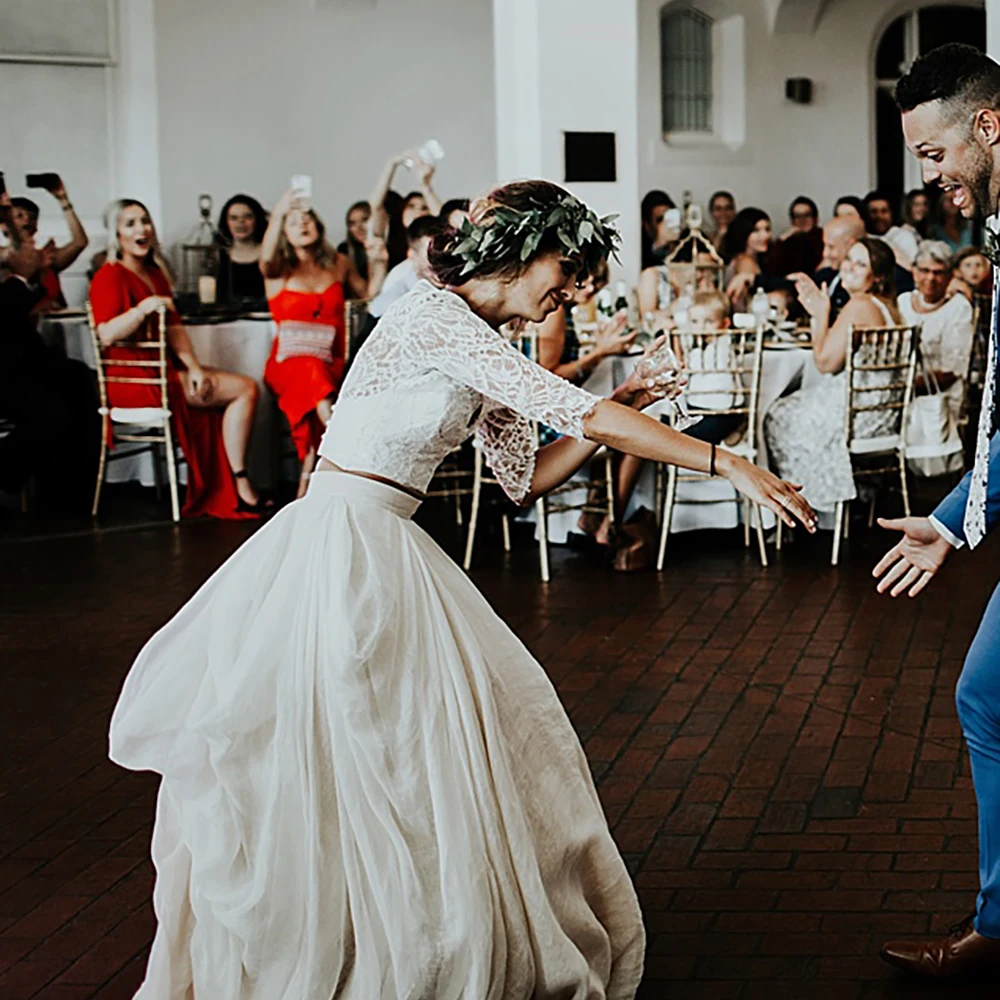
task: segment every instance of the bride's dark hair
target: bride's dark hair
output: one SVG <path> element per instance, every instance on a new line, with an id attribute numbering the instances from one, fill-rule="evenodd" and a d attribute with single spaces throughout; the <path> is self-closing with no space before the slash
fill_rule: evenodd
<path id="1" fill-rule="evenodd" d="M 463 273 L 467 260 L 453 253 L 463 237 L 454 227 L 447 227 L 432 240 L 428 253 L 428 260 L 436 278 L 443 285 L 458 287 L 473 278 L 498 278 L 513 280 L 520 276 L 536 258 L 552 252 L 566 252 L 555 228 L 546 231 L 527 260 L 522 261 L 516 249 L 485 261 L 470 271 Z M 554 208 L 568 196 L 568 192 L 556 184 L 542 180 L 528 180 L 514 182 L 495 188 L 472 203 L 468 217 L 475 226 L 488 227 L 497 209 L 505 208 L 521 214 L 540 208 Z"/>

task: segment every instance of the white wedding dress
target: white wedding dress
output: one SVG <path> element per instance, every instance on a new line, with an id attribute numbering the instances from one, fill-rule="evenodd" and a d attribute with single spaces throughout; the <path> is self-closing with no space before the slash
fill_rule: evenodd
<path id="1" fill-rule="evenodd" d="M 327 470 L 314 474 L 307 497 L 288 506 L 235 553 L 146 645 L 129 674 L 111 723 L 111 758 L 125 767 L 162 774 L 151 853 L 157 870 L 154 904 L 159 922 L 140 998 L 152 1000 L 619 1000 L 633 998 L 641 977 L 645 936 L 632 883 L 611 837 L 579 742 L 544 672 L 457 566 L 410 519 L 419 501 L 378 481 Z M 531 363 L 452 294 L 422 282 L 389 310 L 359 354 L 341 392 L 320 453 L 342 468 L 372 473 L 423 492 L 441 459 L 475 431 L 498 478 L 513 498 L 525 496 L 533 471 L 532 417 L 576 438 L 597 399 Z"/>

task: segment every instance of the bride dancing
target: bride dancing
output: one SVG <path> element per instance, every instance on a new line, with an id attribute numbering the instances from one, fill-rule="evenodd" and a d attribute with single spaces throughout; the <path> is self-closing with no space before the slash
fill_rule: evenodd
<path id="1" fill-rule="evenodd" d="M 546 675 L 456 565 L 410 520 L 439 461 L 474 432 L 508 495 L 524 504 L 567 479 L 603 444 L 651 460 L 718 472 L 791 524 L 790 512 L 812 529 L 814 515 L 795 489 L 763 470 L 637 413 L 658 394 L 633 378 L 611 401 L 598 399 L 530 362 L 497 332 L 513 318 L 538 322 L 562 304 L 580 275 L 616 248 L 617 232 L 561 187 L 531 180 L 500 187 L 474 205 L 470 222 L 435 239 L 430 258 L 442 288 L 424 280 L 387 312 L 355 360 L 320 448 L 321 463 L 304 498 L 290 505 L 235 553 L 144 648 L 128 676 L 111 723 L 111 758 L 125 767 L 162 774 L 151 853 L 158 873 L 153 900 L 159 923 L 140 997 L 149 1000 L 619 1000 L 634 997 L 643 969 L 644 931 L 630 878 L 611 838 L 581 747 Z M 567 436 L 535 452 L 529 420 L 540 420 Z"/>

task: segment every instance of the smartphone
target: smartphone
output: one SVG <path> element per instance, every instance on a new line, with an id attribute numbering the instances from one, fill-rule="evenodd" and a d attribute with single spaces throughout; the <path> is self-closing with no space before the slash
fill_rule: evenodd
<path id="1" fill-rule="evenodd" d="M 421 160 L 430 165 L 436 164 L 444 158 L 445 154 L 442 146 L 437 140 L 432 138 L 426 141 L 420 148 L 418 152 Z"/>
<path id="2" fill-rule="evenodd" d="M 311 207 L 313 187 L 312 186 L 313 180 L 310 175 L 293 175 L 291 179 L 291 186 L 295 199 L 300 207 L 306 209 Z"/>
<path id="3" fill-rule="evenodd" d="M 664 222 L 668 230 L 680 232 L 682 225 L 682 214 L 680 209 L 674 208 L 667 210 L 664 215 Z"/>
<path id="4" fill-rule="evenodd" d="M 59 187 L 60 181 L 58 174 L 51 172 L 43 172 L 41 173 L 32 173 L 26 175 L 26 186 L 29 188 L 39 188 L 51 191 Z"/>

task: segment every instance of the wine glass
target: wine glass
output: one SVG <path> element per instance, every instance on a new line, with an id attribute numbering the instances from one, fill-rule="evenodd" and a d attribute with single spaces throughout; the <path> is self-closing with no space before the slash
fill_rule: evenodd
<path id="1" fill-rule="evenodd" d="M 641 359 L 637 364 L 636 371 L 639 378 L 644 379 L 651 378 L 664 369 L 671 369 L 679 375 L 682 371 L 682 366 L 676 354 L 669 344 L 669 339 L 665 338 L 662 344 Z M 683 394 L 670 397 L 670 404 L 673 410 L 672 426 L 681 433 L 693 426 L 701 420 L 702 416 L 691 414 Z"/>

